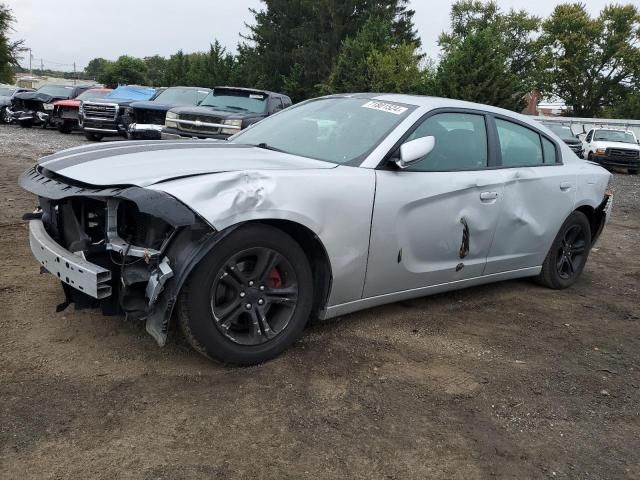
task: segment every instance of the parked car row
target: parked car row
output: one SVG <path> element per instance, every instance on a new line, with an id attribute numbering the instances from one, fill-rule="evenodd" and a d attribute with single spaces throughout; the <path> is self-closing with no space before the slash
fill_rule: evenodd
<path id="1" fill-rule="evenodd" d="M 585 131 L 579 134 L 574 133 L 570 126 L 553 122 L 546 122 L 541 122 L 561 139 L 578 157 L 595 162 L 605 167 L 626 168 L 630 174 L 637 174 L 640 170 L 640 142 L 633 131 L 617 129 L 606 127 L 593 128 L 587 132 Z"/>
<path id="2" fill-rule="evenodd" d="M 213 88 L 187 87 L 154 88 L 135 85 L 120 86 L 113 90 L 94 86 L 45 85 L 36 91 L 14 87 L 0 88 L 0 116 L 5 123 L 17 123 L 26 129 L 35 126 L 54 127 L 64 134 L 80 128 L 89 141 L 99 141 L 108 136 L 120 136 L 131 139 L 158 139 L 205 138 L 225 139 L 264 118 L 290 106 L 292 102 L 288 96 L 263 90 L 233 87 L 217 87 Z"/>

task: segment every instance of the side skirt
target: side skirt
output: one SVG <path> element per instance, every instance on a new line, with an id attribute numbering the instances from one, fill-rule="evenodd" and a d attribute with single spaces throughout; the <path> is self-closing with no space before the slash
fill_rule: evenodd
<path id="1" fill-rule="evenodd" d="M 468 279 L 398 292 L 362 299 L 329 307 L 318 315 L 321 320 L 325 320 L 357 311 L 386 304 L 435 294 L 490 283 L 501 281 L 534 276 L 538 275 L 541 272 L 542 266 L 528 268 L 497 273 Z"/>

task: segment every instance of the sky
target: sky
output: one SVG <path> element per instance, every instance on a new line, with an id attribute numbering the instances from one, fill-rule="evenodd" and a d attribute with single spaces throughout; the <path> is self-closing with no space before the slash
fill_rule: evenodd
<path id="1" fill-rule="evenodd" d="M 248 33 L 244 23 L 251 23 L 253 18 L 248 8 L 262 8 L 260 0 L 142 0 L 110 0 L 103 2 L 92 0 L 0 0 L 11 8 L 17 21 L 11 38 L 25 40 L 25 46 L 32 49 L 34 69 L 39 68 L 42 60 L 45 68 L 72 71 L 74 61 L 79 71 L 92 59 L 98 57 L 113 59 L 124 54 L 140 57 L 155 55 L 168 56 L 181 49 L 185 52 L 206 50 L 216 38 L 230 51 L 235 51 L 241 33 Z M 437 59 L 439 54 L 437 39 L 440 33 L 448 28 L 451 0 L 411 0 L 411 6 L 416 12 L 414 23 L 422 40 L 423 50 L 430 58 Z M 560 1 L 554 0 L 497 0 L 502 10 L 524 9 L 538 16 L 548 16 Z M 610 0 L 587 0 L 587 8 L 594 17 Z M 28 68 L 28 53 L 20 63 Z M 627 0 L 633 4 L 639 0 Z"/>

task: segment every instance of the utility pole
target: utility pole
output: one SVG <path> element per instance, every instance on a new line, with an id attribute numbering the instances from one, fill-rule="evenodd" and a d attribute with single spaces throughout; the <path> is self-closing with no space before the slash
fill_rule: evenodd
<path id="1" fill-rule="evenodd" d="M 75 86 L 77 82 L 76 67 L 76 62 L 73 63 L 73 69 L 74 74 L 73 76 L 74 80 L 74 84 Z"/>
<path id="2" fill-rule="evenodd" d="M 29 54 L 29 71 L 31 75 L 32 73 L 32 60 L 33 56 L 32 53 L 32 49 L 30 48 L 28 48 Z"/>
<path id="3" fill-rule="evenodd" d="M 44 63 L 42 57 L 41 60 L 41 74 L 44 74 Z"/>

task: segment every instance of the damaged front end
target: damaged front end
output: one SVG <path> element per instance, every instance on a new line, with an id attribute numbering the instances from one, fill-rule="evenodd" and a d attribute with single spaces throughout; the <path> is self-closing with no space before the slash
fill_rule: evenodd
<path id="1" fill-rule="evenodd" d="M 11 108 L 7 110 L 10 114 L 13 121 L 25 126 L 38 125 L 48 125 L 50 117 L 50 113 L 52 113 L 53 107 L 52 103 L 47 103 L 37 100 L 14 99 Z"/>
<path id="2" fill-rule="evenodd" d="M 172 310 L 182 285 L 192 267 L 213 245 L 216 232 L 184 205 L 166 193 L 130 186 L 101 187 L 83 184 L 59 176 L 37 165 L 24 173 L 19 180 L 20 186 L 39 196 L 39 207 L 34 213 L 25 215 L 29 222 L 31 252 L 41 264 L 41 270 L 51 273 L 61 281 L 66 299 L 56 310 L 62 311 L 73 302 L 77 308 L 100 308 L 105 315 L 124 314 L 128 319 L 146 321 L 147 330 L 161 346 L 165 343 Z"/>

